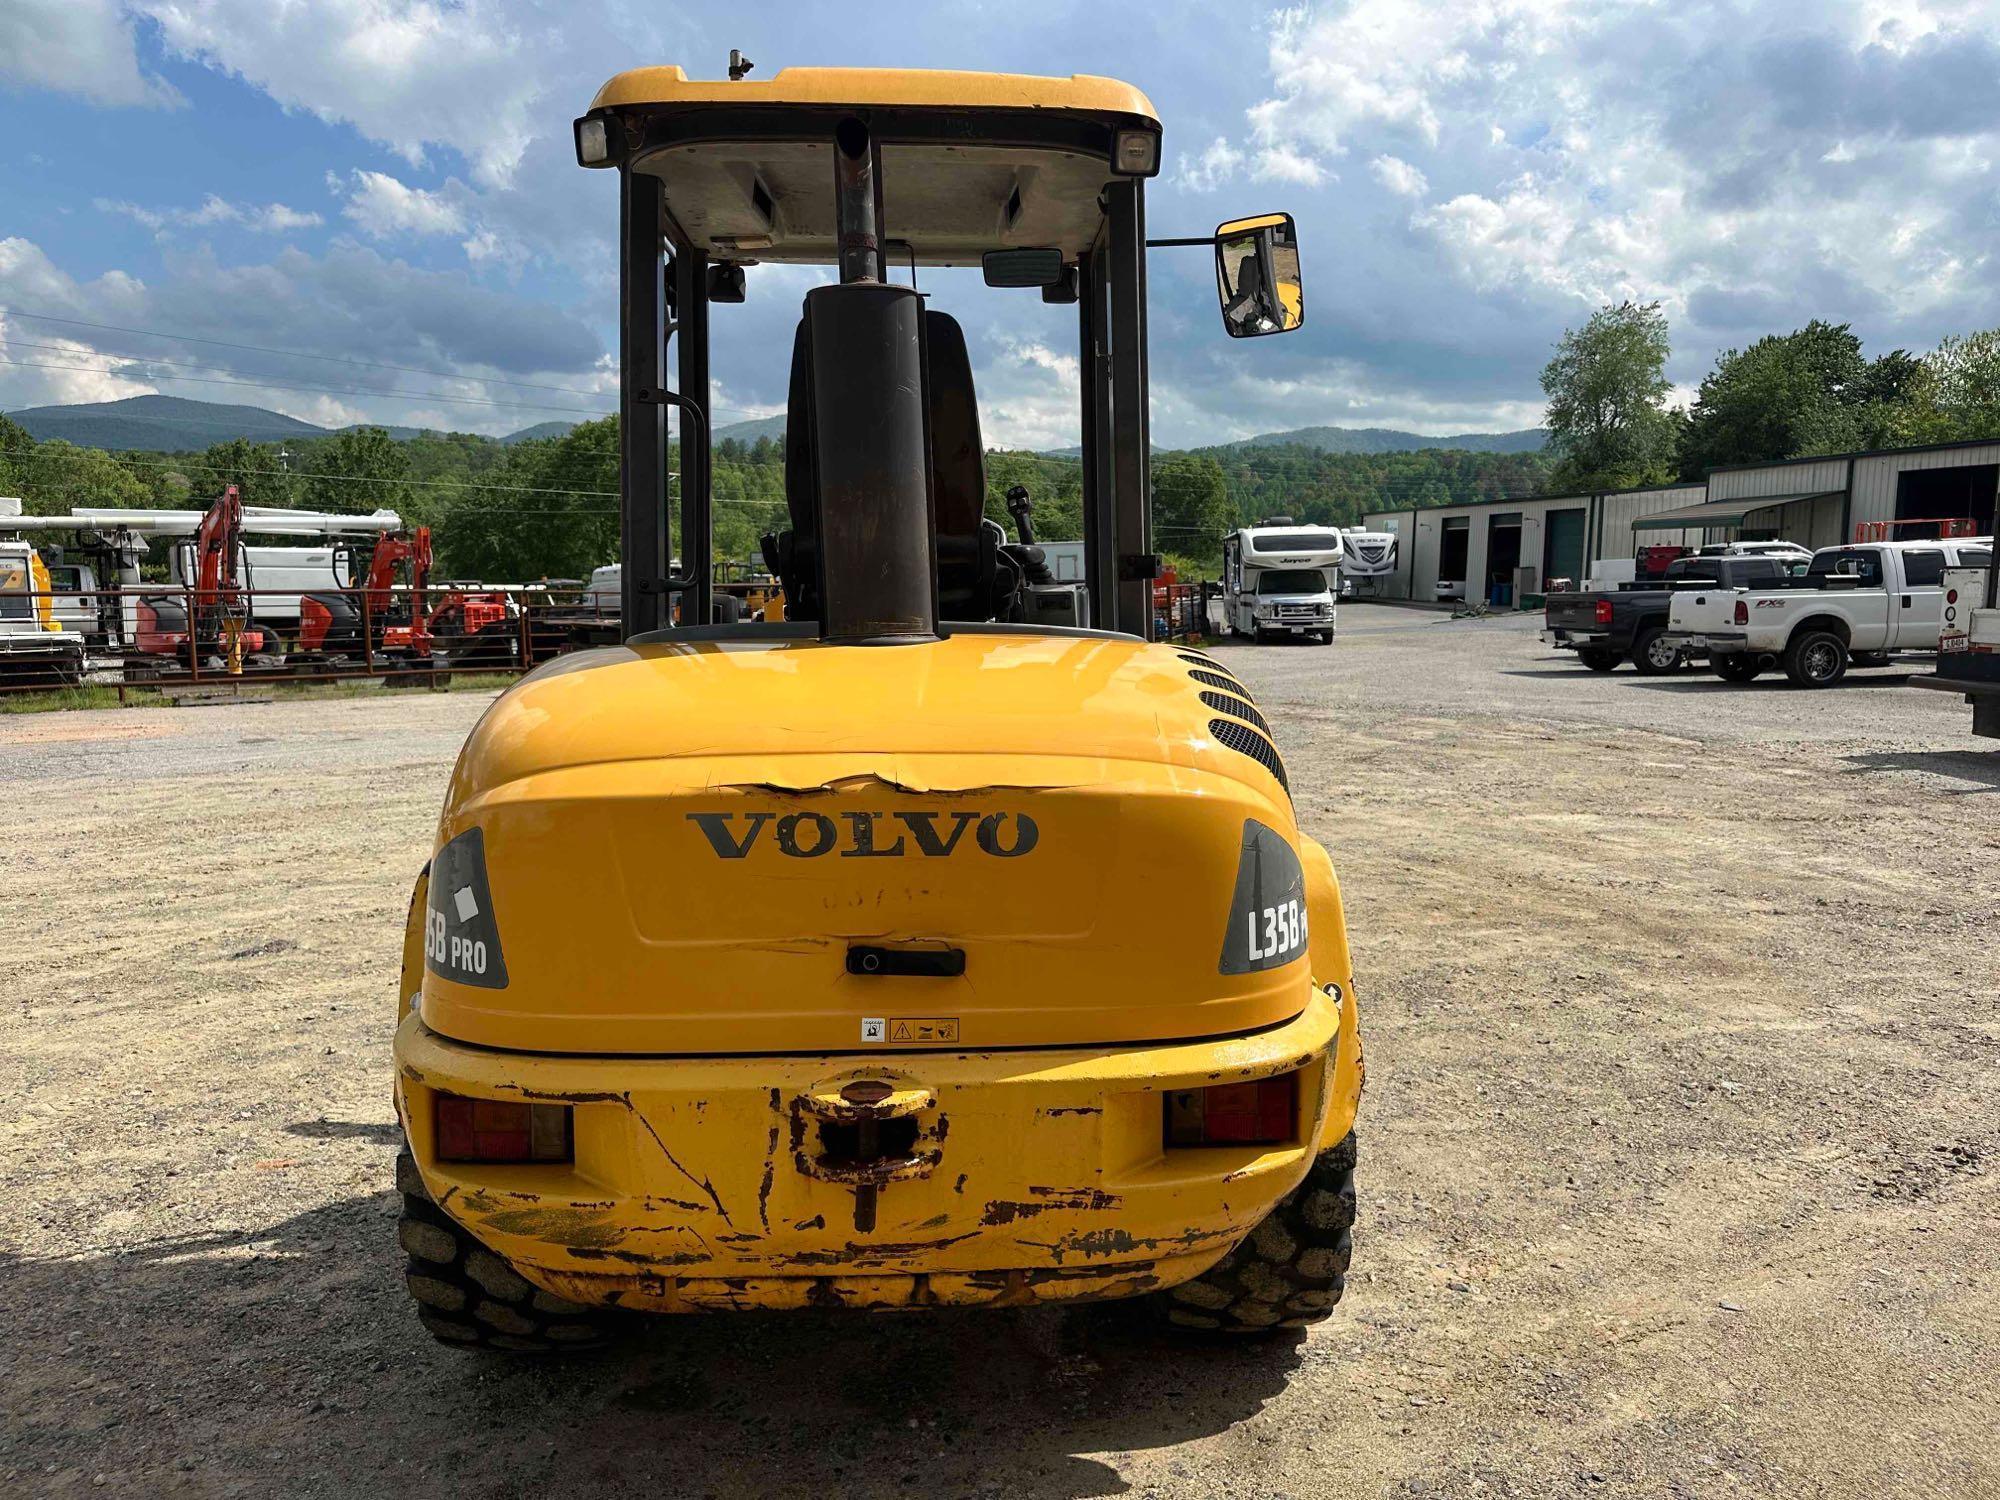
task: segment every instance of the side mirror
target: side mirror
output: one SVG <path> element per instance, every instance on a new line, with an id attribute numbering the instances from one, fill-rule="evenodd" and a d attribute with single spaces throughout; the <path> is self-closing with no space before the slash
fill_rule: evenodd
<path id="1" fill-rule="evenodd" d="M 1303 291 L 1295 222 L 1290 214 L 1276 213 L 1229 221 L 1218 226 L 1215 237 L 1219 298 L 1225 329 L 1234 338 L 1290 332 L 1303 325 Z"/>

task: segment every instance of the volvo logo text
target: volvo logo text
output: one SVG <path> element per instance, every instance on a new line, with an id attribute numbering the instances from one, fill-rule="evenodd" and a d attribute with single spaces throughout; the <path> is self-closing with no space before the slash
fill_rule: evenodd
<path id="1" fill-rule="evenodd" d="M 808 811 L 783 815 L 764 811 L 747 813 L 695 812 L 685 816 L 699 826 L 718 858 L 746 859 L 770 826 L 769 846 L 788 858 L 809 859 L 837 854 L 841 858 L 898 857 L 942 858 L 970 849 L 995 858 L 1016 858 L 1030 853 L 1039 843 L 1039 828 L 1031 815 L 1016 812 L 846 811 L 831 815 Z"/>

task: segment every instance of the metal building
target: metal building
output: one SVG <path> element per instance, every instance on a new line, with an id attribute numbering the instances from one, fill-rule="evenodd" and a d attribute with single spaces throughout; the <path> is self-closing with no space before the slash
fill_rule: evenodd
<path id="1" fill-rule="evenodd" d="M 1394 531 L 1399 537 L 1396 573 L 1379 581 L 1375 596 L 1429 602 L 1443 600 L 1505 597 L 1540 592 L 1554 579 L 1579 587 L 1597 558 L 1633 556 L 1632 526 L 1639 517 L 1684 506 L 1703 497 L 1703 486 L 1698 483 L 1633 490 L 1530 497 L 1443 507 L 1367 512 L 1362 524 L 1368 530 Z"/>
<path id="2" fill-rule="evenodd" d="M 1464 597 L 1493 599 L 1495 584 L 1520 582 L 1522 593 L 1541 592 L 1551 580 L 1570 578 L 1579 584 L 1595 561 L 1633 558 L 1641 545 L 1687 545 L 1742 539 L 1783 539 L 1818 548 L 1855 540 L 1865 528 L 1887 536 L 1936 537 L 1943 522 L 1971 534 L 1992 534 L 2000 485 L 2000 438 L 1819 456 L 1713 469 L 1705 481 L 1585 495 L 1541 496 L 1448 507 L 1368 512 L 1363 523 L 1368 529 L 1394 531 L 1400 536 L 1397 571 L 1373 591 L 1380 597 L 1426 602 Z"/>
<path id="3" fill-rule="evenodd" d="M 1945 526 L 1984 536 L 1994 529 L 1996 489 L 2000 489 L 2000 439 L 1880 450 L 1718 468 L 1709 472 L 1705 502 L 1679 512 L 1655 514 L 1639 523 L 1647 541 L 1675 541 L 1698 527 L 1701 540 L 1782 539 L 1817 548 L 1854 541 L 1865 532 L 1918 539 L 1939 535 Z"/>

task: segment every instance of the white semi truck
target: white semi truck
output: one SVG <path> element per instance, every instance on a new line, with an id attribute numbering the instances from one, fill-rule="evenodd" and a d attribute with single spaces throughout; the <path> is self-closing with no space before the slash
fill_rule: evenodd
<path id="1" fill-rule="evenodd" d="M 1332 527 L 1297 524 L 1288 517 L 1272 517 L 1255 526 L 1237 530 L 1225 537 L 1222 586 L 1225 626 L 1230 634 L 1260 641 L 1270 638 L 1312 639 L 1331 645 L 1337 629 L 1336 588 L 1345 549 L 1341 531 Z"/>

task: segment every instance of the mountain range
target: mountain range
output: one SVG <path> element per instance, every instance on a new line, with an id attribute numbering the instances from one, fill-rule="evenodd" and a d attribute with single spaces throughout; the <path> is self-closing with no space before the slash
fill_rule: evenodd
<path id="1" fill-rule="evenodd" d="M 207 402 L 162 395 L 146 395 L 110 402 L 36 407 L 4 414 L 38 440 L 61 439 L 80 446 L 111 450 L 188 451 L 239 438 L 261 443 L 324 438 L 346 429 L 327 428 L 260 407 Z M 538 424 L 498 439 L 504 444 L 565 434 L 574 424 L 557 421 Z M 385 429 L 392 438 L 407 440 L 433 430 L 388 425 Z"/>
<path id="2" fill-rule="evenodd" d="M 1496 433 L 1465 433 L 1443 436 L 1429 436 L 1389 428 L 1348 428 L 1333 426 L 1312 426 L 1293 430 L 1263 434 L 1222 446 L 1243 447 L 1304 446 L 1331 453 L 1372 454 L 1437 449 L 1500 453 L 1535 452 L 1544 448 L 1549 433 L 1542 428 Z"/>
<path id="3" fill-rule="evenodd" d="M 162 395 L 146 395 L 112 402 L 38 407 L 5 414 L 38 440 L 62 439 L 81 446 L 113 450 L 189 451 L 237 438 L 263 442 L 324 438 L 339 430 L 323 427 L 259 407 L 214 403 Z M 1374 454 L 1436 448 L 1499 453 L 1532 452 L 1545 446 L 1545 430 L 1428 436 L 1395 429 L 1312 426 L 1212 446 L 1226 448 L 1302 446 L 1332 453 Z M 734 439 L 750 445 L 761 438 L 783 439 L 786 418 L 781 414 L 717 427 L 716 440 Z M 505 444 L 564 435 L 575 423 L 551 421 L 529 426 L 497 440 Z M 422 435 L 427 429 L 387 427 L 390 437 L 406 439 Z M 1076 456 L 1077 448 L 1060 450 L 1062 456 Z"/>

